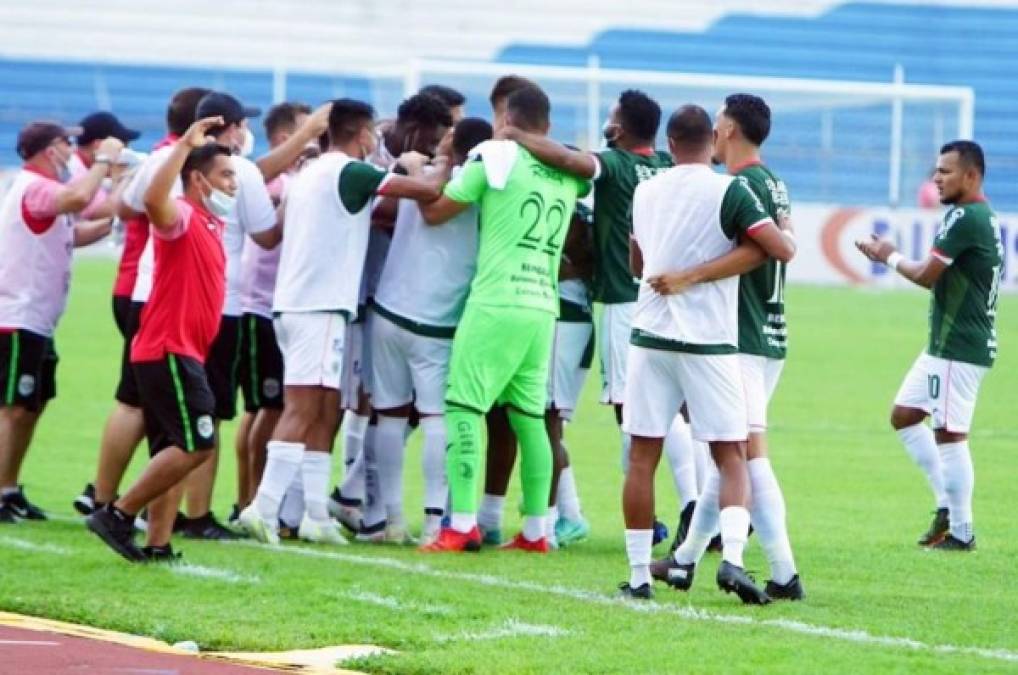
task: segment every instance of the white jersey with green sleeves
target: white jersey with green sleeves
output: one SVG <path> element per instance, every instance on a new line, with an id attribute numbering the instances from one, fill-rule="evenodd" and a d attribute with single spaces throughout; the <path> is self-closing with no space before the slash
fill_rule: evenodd
<path id="1" fill-rule="evenodd" d="M 479 246 L 476 270 L 467 304 L 532 309 L 559 315 L 558 276 L 562 250 L 577 198 L 589 193 L 590 184 L 582 179 L 542 164 L 524 148 L 511 141 L 489 141 L 478 147 L 475 158 L 445 187 L 445 197 L 458 202 L 478 204 L 480 212 Z"/>

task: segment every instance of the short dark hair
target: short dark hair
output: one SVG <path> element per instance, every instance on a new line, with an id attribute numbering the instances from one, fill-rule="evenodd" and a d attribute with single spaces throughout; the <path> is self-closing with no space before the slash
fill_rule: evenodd
<path id="1" fill-rule="evenodd" d="M 940 150 L 940 154 L 944 154 L 954 152 L 958 154 L 960 162 L 967 167 L 975 167 L 981 177 L 985 177 L 985 160 L 984 153 L 980 145 L 974 141 L 966 140 L 956 140 L 947 143 L 942 146 Z"/>
<path id="2" fill-rule="evenodd" d="M 710 117 L 702 107 L 694 104 L 687 104 L 674 111 L 667 122 L 667 135 L 677 147 L 688 150 L 695 150 L 706 147 L 711 142 L 713 130 Z"/>
<path id="3" fill-rule="evenodd" d="M 761 146 L 769 135 L 771 123 L 771 112 L 769 107 L 763 99 L 755 95 L 744 93 L 739 93 L 726 96 L 723 114 L 734 121 L 738 126 L 744 138 L 755 146 Z"/>
<path id="4" fill-rule="evenodd" d="M 453 132 L 453 148 L 457 155 L 465 156 L 475 147 L 485 141 L 490 140 L 493 136 L 493 126 L 485 120 L 480 118 L 464 118 L 457 123 Z"/>
<path id="5" fill-rule="evenodd" d="M 330 141 L 330 147 L 348 142 L 360 131 L 364 123 L 372 121 L 375 115 L 375 110 L 371 105 L 362 101 L 346 98 L 341 98 L 333 101 L 329 116 L 328 126 Z"/>
<path id="6" fill-rule="evenodd" d="M 460 92 L 448 86 L 437 84 L 430 84 L 421 88 L 418 93 L 430 95 L 440 99 L 450 108 L 464 105 L 466 100 L 465 96 Z"/>
<path id="7" fill-rule="evenodd" d="M 536 85 L 528 85 L 511 93 L 506 101 L 506 111 L 512 115 L 514 125 L 524 130 L 533 130 L 545 127 L 549 124 L 550 114 L 550 101 L 542 89 Z"/>
<path id="8" fill-rule="evenodd" d="M 441 98 L 425 93 L 418 93 L 404 100 L 397 109 L 396 125 L 401 125 L 409 123 L 414 123 L 421 127 L 428 127 L 432 128 L 452 126 L 453 122 L 449 107 Z"/>
<path id="9" fill-rule="evenodd" d="M 534 82 L 526 78 L 515 75 L 507 75 L 499 78 L 494 84 L 489 96 L 490 103 L 493 109 L 501 102 L 505 100 L 514 92 L 525 87 L 534 86 L 538 86 Z"/>
<path id="10" fill-rule="evenodd" d="M 284 102 L 273 106 L 268 111 L 263 121 L 266 134 L 270 139 L 279 131 L 295 131 L 297 116 L 311 114 L 311 109 L 309 105 L 298 102 Z"/>
<path id="11" fill-rule="evenodd" d="M 657 134 L 661 117 L 661 109 L 657 102 L 643 92 L 631 89 L 622 92 L 619 98 L 619 114 L 622 128 L 628 134 L 637 140 L 646 141 L 653 141 Z"/>
<path id="12" fill-rule="evenodd" d="M 196 170 L 200 172 L 204 175 L 210 170 L 217 156 L 222 155 L 229 157 L 232 156 L 231 150 L 226 146 L 216 143 L 208 143 L 190 151 L 181 170 L 181 179 L 186 187 L 188 178 L 191 172 Z"/>
<path id="13" fill-rule="evenodd" d="M 177 91 L 171 98 L 167 108 L 166 121 L 168 131 L 172 134 L 182 136 L 195 121 L 197 103 L 212 90 L 198 87 L 191 87 Z"/>

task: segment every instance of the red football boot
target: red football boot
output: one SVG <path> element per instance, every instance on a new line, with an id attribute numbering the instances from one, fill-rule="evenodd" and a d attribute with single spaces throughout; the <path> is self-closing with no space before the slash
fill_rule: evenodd
<path id="1" fill-rule="evenodd" d="M 470 533 L 462 533 L 452 528 L 443 527 L 435 541 L 429 544 L 420 546 L 418 550 L 422 552 L 476 552 L 481 549 L 482 537 L 478 527 L 474 526 Z"/>
<path id="2" fill-rule="evenodd" d="M 549 553 L 549 545 L 546 537 L 542 537 L 538 540 L 532 541 L 525 538 L 522 533 L 518 533 L 511 541 L 499 547 L 502 550 L 519 550 L 538 553 Z"/>

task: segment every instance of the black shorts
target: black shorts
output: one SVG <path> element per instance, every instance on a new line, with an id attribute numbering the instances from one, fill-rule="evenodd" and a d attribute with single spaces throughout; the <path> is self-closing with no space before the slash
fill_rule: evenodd
<path id="1" fill-rule="evenodd" d="M 133 302 L 128 298 L 114 297 L 114 316 L 119 330 L 124 338 L 124 343 L 122 351 L 120 377 L 115 394 L 115 399 L 124 404 L 134 407 L 141 407 L 141 400 L 134 372 L 130 360 L 131 344 L 139 326 L 141 312 L 144 306 L 143 302 Z"/>
<path id="2" fill-rule="evenodd" d="M 58 359 L 52 339 L 25 329 L 17 329 L 8 333 L 0 333 L 0 398 L 0 406 L 19 406 L 33 412 L 40 411 L 47 402 L 56 396 L 56 387 L 55 376 Z"/>
<path id="3" fill-rule="evenodd" d="M 215 414 L 218 420 L 232 420 L 236 414 L 238 375 L 241 354 L 240 347 L 240 317 L 222 316 L 218 333 L 210 348 L 205 367 L 208 377 L 208 383 L 215 397 Z"/>
<path id="4" fill-rule="evenodd" d="M 283 410 L 283 358 L 276 339 L 272 319 L 254 314 L 246 314 L 242 316 L 241 333 L 241 356 L 238 374 L 244 399 L 244 410 L 251 413 L 263 408 Z"/>
<path id="5" fill-rule="evenodd" d="M 145 430 L 151 456 L 168 447 L 176 446 L 188 452 L 213 449 L 215 442 L 214 397 L 209 385 L 205 369 L 199 361 L 190 357 L 168 354 L 161 360 L 132 363 L 141 394 L 141 406 L 143 411 Z"/>

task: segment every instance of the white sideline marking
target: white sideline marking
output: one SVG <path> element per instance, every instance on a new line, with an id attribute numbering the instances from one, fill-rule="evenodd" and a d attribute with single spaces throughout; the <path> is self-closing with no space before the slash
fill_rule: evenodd
<path id="1" fill-rule="evenodd" d="M 67 548 L 52 544 L 46 543 L 41 544 L 18 538 L 4 536 L 0 536 L 0 545 L 25 551 L 47 553 L 57 555 L 68 555 L 72 552 Z"/>
<path id="2" fill-rule="evenodd" d="M 208 579 L 214 579 L 230 583 L 257 583 L 261 581 L 257 576 L 245 575 L 230 570 L 210 567 L 184 562 L 167 564 L 163 567 L 173 573 L 182 575 Z"/>
<path id="3" fill-rule="evenodd" d="M 452 635 L 440 635 L 433 638 L 438 642 L 447 642 L 461 640 L 467 640 L 471 641 L 497 639 L 525 636 L 550 637 L 561 637 L 571 634 L 568 630 L 555 626 L 525 623 L 511 617 L 498 627 L 478 632 L 462 632 Z"/>
<path id="4" fill-rule="evenodd" d="M 508 579 L 492 575 L 438 570 L 421 563 L 412 563 L 385 557 L 370 557 L 297 546 L 264 546 L 256 542 L 231 542 L 226 545 L 252 547 L 275 553 L 285 553 L 333 560 L 376 568 L 380 567 L 438 578 L 451 579 L 507 589 L 533 592 L 562 597 L 589 603 L 628 609 L 633 611 L 674 615 L 688 620 L 718 623 L 769 627 L 800 634 L 862 644 L 900 648 L 944 654 L 959 654 L 1014 663 L 1018 663 L 1018 652 L 1010 650 L 941 644 L 932 644 L 905 637 L 874 635 L 864 630 L 823 626 L 785 619 L 759 619 L 744 615 L 728 615 L 686 606 L 680 606 L 652 601 L 633 601 L 621 600 L 601 593 L 556 585 L 545 585 L 533 582 Z"/>
<path id="5" fill-rule="evenodd" d="M 337 594 L 337 597 L 354 600 L 387 608 L 397 611 L 411 611 L 422 614 L 443 615 L 452 615 L 452 609 L 441 605 L 410 602 L 402 601 L 396 598 L 354 588 L 350 591 Z"/>

